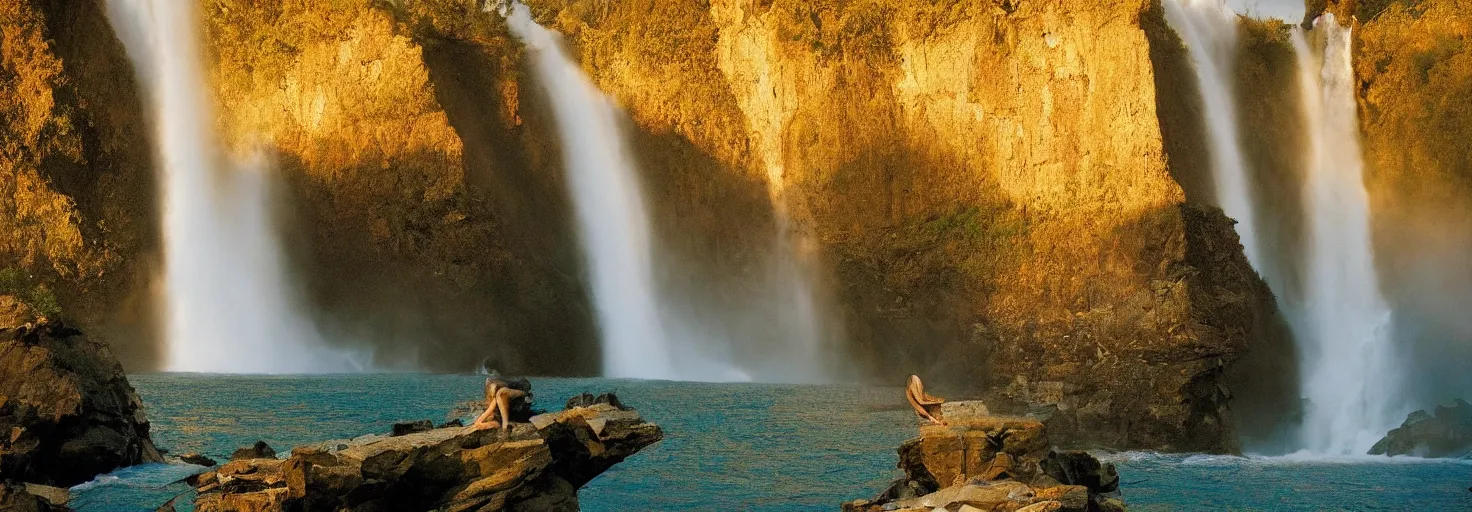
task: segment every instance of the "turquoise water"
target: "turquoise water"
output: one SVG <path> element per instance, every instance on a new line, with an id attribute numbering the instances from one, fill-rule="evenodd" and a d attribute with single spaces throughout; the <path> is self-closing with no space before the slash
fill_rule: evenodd
<path id="1" fill-rule="evenodd" d="M 583 489 L 580 496 L 585 511 L 781 511 L 836 510 L 841 501 L 872 496 L 896 476 L 895 447 L 914 433 L 914 417 L 903 402 L 901 388 L 684 383 L 601 379 L 533 379 L 537 406 L 557 410 L 568 396 L 583 392 L 616 391 L 625 402 L 665 429 L 666 439 L 610 470 Z M 283 453 L 296 444 L 388 431 L 395 421 L 426 419 L 442 422 L 456 405 L 479 397 L 482 377 L 393 374 L 293 377 L 150 374 L 130 377 L 146 405 L 156 442 L 174 453 L 197 451 L 223 461 L 232 450 L 261 438 Z M 1134 510 L 1472 510 L 1472 462 L 1399 459 L 1309 460 L 1112 453 L 1105 457 L 1119 464 L 1125 497 Z M 175 495 L 189 498 L 187 485 L 172 483 L 200 467 L 151 465 L 123 470 L 75 488 L 73 505 L 82 511 L 150 511 Z"/>

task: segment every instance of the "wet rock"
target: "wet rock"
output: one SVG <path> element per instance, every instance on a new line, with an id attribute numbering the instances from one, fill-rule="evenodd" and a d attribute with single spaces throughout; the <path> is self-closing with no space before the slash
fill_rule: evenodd
<path id="1" fill-rule="evenodd" d="M 208 467 L 216 466 L 218 462 L 207 456 L 193 452 L 180 455 L 179 460 L 184 463 Z"/>
<path id="2" fill-rule="evenodd" d="M 255 459 L 234 461 L 196 480 L 196 509 L 202 512 L 234 510 L 272 511 L 281 510 L 578 510 L 577 490 L 593 478 L 643 448 L 662 439 L 660 427 L 644 421 L 637 412 L 601 403 L 537 416 L 536 423 L 514 423 L 509 431 L 449 427 L 391 437 L 367 436 L 350 441 L 332 441 L 294 448 L 287 459 Z"/>
<path id="3" fill-rule="evenodd" d="M 439 428 L 458 427 L 464 426 L 464 422 L 459 418 L 455 418 L 445 422 L 439 426 Z"/>
<path id="4" fill-rule="evenodd" d="M 105 343 L 90 340 L 59 322 L 45 318 L 12 297 L 0 295 L 0 433 L 0 479 L 61 486 L 75 485 L 117 468 L 147 462 L 163 461 L 149 437 L 149 425 L 138 397 L 124 375 L 123 370 Z"/>
<path id="5" fill-rule="evenodd" d="M 925 425 L 920 427 L 920 435 L 903 443 L 899 449 L 899 467 L 905 474 L 874 499 L 854 501 L 844 505 L 844 511 L 915 510 L 1053 511 L 1072 511 L 1123 510 L 1123 502 L 1118 499 L 1118 475 L 1114 465 L 1101 462 L 1086 452 L 1056 450 L 1051 447 L 1044 424 L 1037 419 L 986 415 L 987 408 L 978 402 L 956 402 L 943 415 L 947 425 Z"/>
<path id="6" fill-rule="evenodd" d="M 232 453 L 230 460 L 235 461 L 253 459 L 274 459 L 276 456 L 276 451 L 263 441 L 259 440 L 251 446 L 239 448 Z"/>
<path id="7" fill-rule="evenodd" d="M 1394 456 L 1403 455 L 1438 458 L 1443 457 L 1457 457 L 1472 453 L 1472 405 L 1459 399 L 1451 406 L 1438 406 L 1433 414 L 1426 411 L 1412 412 L 1401 426 L 1392 430 L 1369 450 L 1369 454 Z"/>
<path id="8" fill-rule="evenodd" d="M 392 428 L 392 436 L 396 437 L 416 433 L 429 431 L 435 428 L 431 420 L 418 420 L 420 421 L 395 423 Z"/>

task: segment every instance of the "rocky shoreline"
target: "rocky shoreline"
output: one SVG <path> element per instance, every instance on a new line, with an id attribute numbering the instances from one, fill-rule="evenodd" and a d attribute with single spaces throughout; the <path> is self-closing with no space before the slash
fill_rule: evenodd
<path id="1" fill-rule="evenodd" d="M 1052 446 L 1043 423 L 1034 418 L 992 416 L 982 402 L 962 401 L 942 404 L 941 415 L 947 425 L 921 425 L 918 437 L 904 442 L 898 449 L 899 461 L 897 465 L 905 474 L 873 499 L 851 501 L 842 505 L 843 512 L 913 511 L 1068 512 L 1109 512 L 1126 510 L 1119 488 L 1119 477 L 1114 465 L 1101 462 L 1087 452 L 1058 450 Z"/>
<path id="2" fill-rule="evenodd" d="M 1433 412 L 1422 410 L 1410 414 L 1401 426 L 1390 431 L 1368 451 L 1370 455 L 1400 456 L 1404 455 L 1433 458 L 1458 457 L 1472 454 L 1472 404 L 1458 398 L 1452 406 L 1437 406 Z"/>
<path id="3" fill-rule="evenodd" d="M 508 431 L 455 426 L 428 429 L 395 427 L 401 435 L 372 435 L 295 447 L 287 458 L 256 457 L 233 460 L 192 480 L 198 495 L 194 508 L 199 512 L 249 510 L 317 510 L 578 511 L 577 492 L 584 484 L 619 462 L 664 438 L 661 428 L 642 419 L 636 411 L 622 407 L 610 394 L 604 400 L 588 403 L 571 401 L 564 411 L 534 415 L 525 423 L 514 423 Z"/>
<path id="4" fill-rule="evenodd" d="M 163 460 L 148 434 L 150 426 L 138 397 L 106 343 L 86 338 L 80 332 L 45 316 L 13 297 L 0 295 L 0 431 L 7 434 L 0 437 L 0 510 L 64 510 L 69 495 L 65 489 L 121 467 Z"/>

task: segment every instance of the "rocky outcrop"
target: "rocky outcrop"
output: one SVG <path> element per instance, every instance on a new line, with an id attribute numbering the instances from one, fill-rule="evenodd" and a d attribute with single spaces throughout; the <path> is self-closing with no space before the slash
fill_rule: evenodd
<path id="1" fill-rule="evenodd" d="M 515 423 L 509 432 L 453 427 L 395 436 L 375 436 L 296 447 L 286 459 L 265 458 L 233 461 L 197 479 L 196 511 L 357 510 L 534 511 L 578 511 L 577 491 L 580 487 L 615 464 L 663 438 L 660 427 L 644 421 L 637 413 L 603 403 L 531 417 L 530 423 Z"/>
<path id="2" fill-rule="evenodd" d="M 1386 455 L 1391 456 L 1406 455 L 1437 458 L 1444 457 L 1461 457 L 1472 453 L 1472 405 L 1459 399 L 1450 407 L 1436 406 L 1434 414 L 1423 410 L 1410 414 L 1401 426 L 1392 430 L 1369 450 L 1369 455 Z"/>
<path id="3" fill-rule="evenodd" d="M 76 485 L 113 469 L 141 463 L 162 461 L 149 436 L 149 425 L 138 397 L 106 344 L 88 339 L 75 330 L 41 316 L 12 297 L 0 295 L 0 430 L 7 433 L 0 441 L 0 480 L 63 486 Z"/>
<path id="4" fill-rule="evenodd" d="M 1119 492 L 1119 477 L 1113 465 L 1101 462 L 1087 452 L 1054 450 L 1051 445 L 1043 423 L 1034 418 L 988 416 L 985 407 L 957 407 L 948 402 L 941 415 L 948 425 L 925 425 L 920 428 L 920 436 L 900 445 L 898 466 L 905 474 L 873 500 L 859 500 L 843 505 L 845 512 L 958 510 L 1013 511 L 1063 511 L 1090 512 L 1126 510 Z"/>
<path id="5" fill-rule="evenodd" d="M 24 484 L 5 482 L 0 482 L 0 509 L 9 512 L 62 512 L 70 510 L 66 505 L 70 498 L 67 489 L 31 484 Z"/>

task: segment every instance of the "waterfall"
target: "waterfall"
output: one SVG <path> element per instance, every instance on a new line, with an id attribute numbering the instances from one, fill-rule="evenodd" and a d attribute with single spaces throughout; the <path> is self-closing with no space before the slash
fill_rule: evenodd
<path id="1" fill-rule="evenodd" d="M 1294 323 L 1302 355 L 1303 391 L 1309 402 L 1303 421 L 1300 441 L 1306 450 L 1327 454 L 1362 454 L 1409 410 L 1397 402 L 1399 378 L 1396 352 L 1388 333 L 1391 312 L 1380 290 L 1373 259 L 1367 191 L 1362 181 L 1363 161 L 1360 147 L 1351 53 L 1351 28 L 1341 27 L 1330 13 L 1316 20 L 1313 34 L 1295 29 L 1291 37 L 1298 60 L 1303 113 L 1305 117 L 1307 174 L 1303 194 L 1309 230 L 1303 308 Z M 1309 45 L 1310 37 L 1323 45 L 1320 58 Z"/>
<path id="2" fill-rule="evenodd" d="M 719 381 L 820 381 L 816 306 L 781 204 L 777 205 L 778 232 L 761 295 L 748 302 L 727 303 L 707 298 L 703 301 L 661 291 L 654 269 L 656 244 L 641 188 L 638 170 L 626 148 L 620 125 L 621 112 L 583 73 L 562 49 L 560 35 L 535 23 L 527 6 L 514 2 L 499 5 L 512 32 L 528 47 L 536 77 L 549 97 L 560 136 L 576 218 L 601 333 L 605 376 L 617 377 Z M 721 318 L 707 318 L 703 313 L 713 313 Z"/>
<path id="3" fill-rule="evenodd" d="M 563 53 L 557 34 L 535 23 L 527 7 L 516 2 L 506 14 L 510 29 L 532 51 L 536 75 L 550 98 L 559 129 L 574 207 L 603 339 L 602 347 L 604 376 L 667 379 L 678 378 L 661 320 L 652 265 L 652 240 L 638 175 L 623 143 L 615 106 L 584 76 L 580 68 Z"/>
<path id="4" fill-rule="evenodd" d="M 1188 50 L 1195 69 L 1205 110 L 1204 114 L 1216 201 L 1226 214 L 1237 221 L 1236 229 L 1248 260 L 1260 273 L 1264 271 L 1262 251 L 1255 227 L 1256 218 L 1249 179 L 1241 148 L 1233 84 L 1238 46 L 1237 38 L 1238 16 L 1220 0 L 1169 0 L 1163 3 L 1167 21 L 1181 37 Z"/>
<path id="5" fill-rule="evenodd" d="M 170 0 L 108 0 L 108 18 L 125 47 L 146 90 L 154 130 L 155 166 L 160 171 L 162 231 L 165 258 L 162 317 L 167 346 L 167 371 L 226 373 L 291 373 L 334 372 L 362 369 L 356 358 L 326 349 L 314 324 L 299 313 L 301 309 L 284 274 L 283 253 L 271 222 L 267 158 L 258 154 L 240 166 L 226 166 L 212 136 L 214 119 L 201 67 L 195 2 Z"/>

